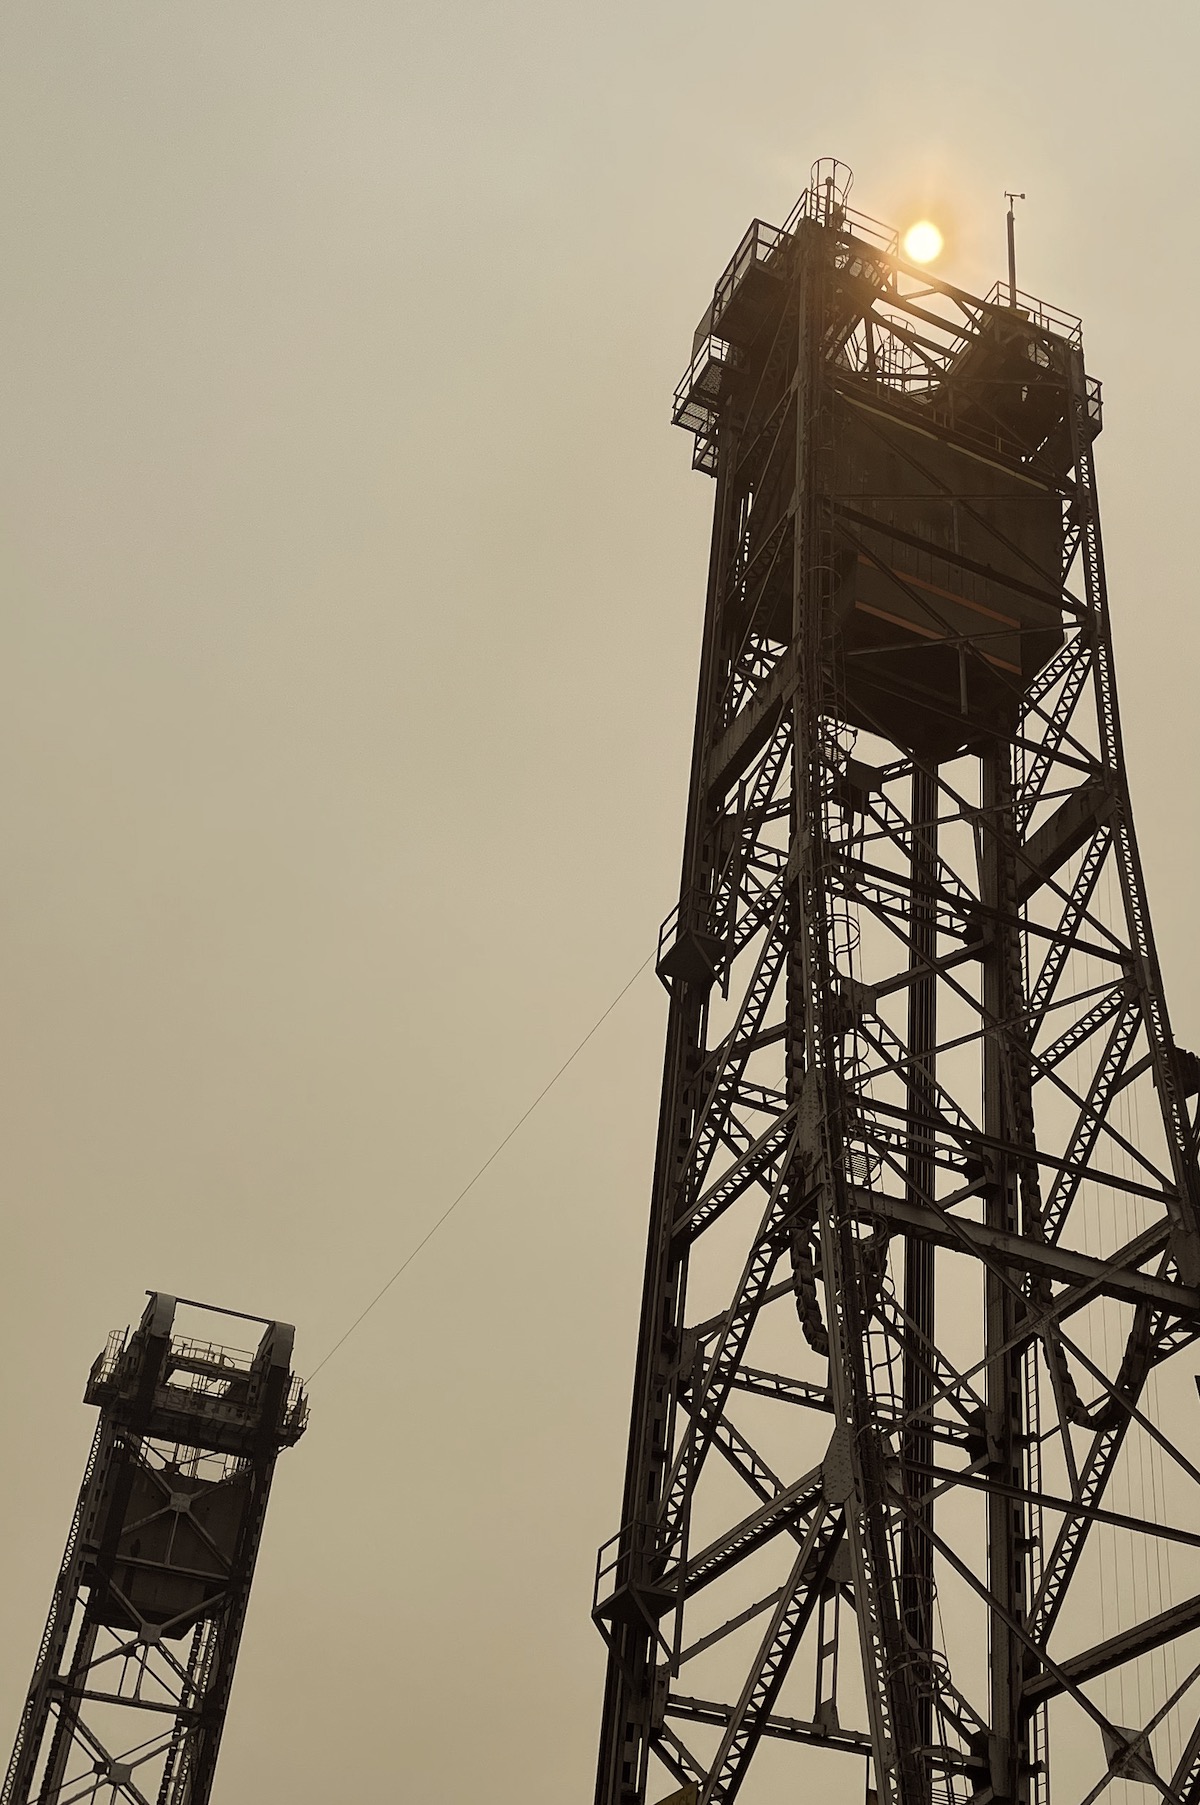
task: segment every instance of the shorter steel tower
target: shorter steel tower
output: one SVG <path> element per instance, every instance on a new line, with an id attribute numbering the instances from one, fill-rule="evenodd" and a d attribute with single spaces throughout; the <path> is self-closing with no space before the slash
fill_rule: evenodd
<path id="1" fill-rule="evenodd" d="M 286 1324 L 245 1317 L 266 1327 L 253 1355 L 182 1335 L 175 1327 L 177 1301 L 206 1312 L 213 1308 L 153 1292 L 137 1329 L 114 1332 L 90 1373 L 84 1400 L 99 1407 L 100 1417 L 2 1794 L 2 1805 L 65 1805 L 97 1799 L 145 1805 L 206 1805 L 210 1794 L 232 1679 L 276 1457 L 302 1435 L 308 1414 L 304 1392 L 290 1370 L 294 1330 Z"/>

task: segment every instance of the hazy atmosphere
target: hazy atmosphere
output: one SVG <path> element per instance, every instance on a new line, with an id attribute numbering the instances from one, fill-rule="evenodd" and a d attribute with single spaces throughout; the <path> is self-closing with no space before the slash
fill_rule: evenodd
<path id="1" fill-rule="evenodd" d="M 1099 467 L 1128 764 L 1176 1037 L 1200 1046 L 1197 652 L 1191 532 L 1200 369 L 1179 338 L 1178 302 L 1197 282 L 1196 16 L 1182 5 L 802 6 L 288 3 L 38 3 L 0 8 L 0 407 L 3 1138 L 3 1638 L 0 1647 L 0 1758 L 6 1761 L 95 1421 L 80 1394 L 106 1332 L 139 1316 L 147 1286 L 296 1322 L 298 1371 L 310 1373 L 511 1128 L 649 954 L 676 890 L 712 489 L 669 424 L 670 398 L 713 284 L 751 216 L 781 222 L 820 154 L 849 162 L 860 209 L 901 226 L 928 215 L 947 235 L 938 273 L 982 291 L 1004 270 L 1004 189 L 1027 192 L 1018 217 L 1020 286 L 1082 315 L 1089 366 L 1105 383 Z M 666 998 L 647 969 L 434 1239 L 314 1380 L 309 1434 L 280 1460 L 214 1795 L 217 1805 L 322 1805 L 341 1798 L 558 1805 L 590 1798 L 604 1649 L 588 1618 L 596 1546 L 617 1527 Z"/>

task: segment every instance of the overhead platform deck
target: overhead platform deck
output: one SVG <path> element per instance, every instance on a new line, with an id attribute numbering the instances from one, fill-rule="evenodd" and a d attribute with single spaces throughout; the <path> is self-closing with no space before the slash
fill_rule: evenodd
<path id="1" fill-rule="evenodd" d="M 1099 387 L 1084 374 L 1077 321 L 1025 296 L 975 299 L 923 275 L 919 287 L 885 231 L 842 209 L 822 303 L 827 455 L 818 479 L 836 572 L 829 627 L 830 656 L 840 664 L 844 717 L 855 726 L 882 732 L 923 757 L 941 761 L 977 743 L 981 733 L 1012 730 L 1025 692 L 1061 645 L 1072 599 L 1062 591 L 1069 518 L 1071 394 L 1082 388 L 1092 436 L 1100 427 Z M 786 453 L 795 436 L 797 293 L 794 274 L 806 240 L 830 226 L 802 217 L 783 229 L 754 220 L 719 281 L 694 336 L 692 361 L 676 395 L 675 420 L 696 435 L 696 464 L 715 474 L 725 447 L 745 533 L 744 630 L 784 645 L 793 635 L 796 584 L 793 475 Z M 764 456 L 761 421 L 778 423 Z"/>

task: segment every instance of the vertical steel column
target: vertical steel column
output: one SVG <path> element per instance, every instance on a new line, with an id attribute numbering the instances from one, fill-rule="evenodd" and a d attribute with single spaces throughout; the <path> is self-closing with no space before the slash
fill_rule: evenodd
<path id="1" fill-rule="evenodd" d="M 909 1116 L 906 1199 L 926 1208 L 934 1197 L 935 1169 L 933 1158 L 936 1112 L 937 978 L 932 968 L 937 949 L 936 912 L 938 786 L 934 774 L 917 764 L 911 780 L 911 881 L 910 964 L 915 974 L 909 986 L 907 1107 Z M 930 1355 L 935 1342 L 935 1249 L 928 1237 L 910 1233 L 905 1236 L 904 1307 L 906 1319 L 902 1390 L 904 1416 L 912 1425 L 903 1437 L 901 1451 L 905 1490 L 911 1500 L 921 1500 L 931 1487 L 927 1472 L 933 1457 L 933 1439 L 921 1420 L 929 1414 L 934 1389 Z M 917 1522 L 906 1521 L 902 1534 L 901 1592 L 903 1625 L 920 1679 L 917 1712 L 921 1740 L 928 1745 L 933 1737 L 933 1695 L 929 1668 L 933 1645 L 933 1547 L 922 1528 L 933 1524 L 933 1504 L 916 1503 Z"/>
<path id="2" fill-rule="evenodd" d="M 997 741 L 981 755 L 980 892 L 984 910 L 983 1004 L 983 1128 L 988 1141 L 1006 1150 L 989 1153 L 990 1169 L 985 1194 L 985 1220 L 988 1226 L 1014 1235 L 1019 1231 L 1018 1171 L 1007 1150 L 1022 1138 L 1015 1100 L 1013 1062 L 1009 1037 L 1023 1022 L 1014 847 L 1016 837 L 1010 745 Z M 989 1613 L 990 1721 L 989 1758 L 993 1795 L 998 1801 L 1028 1797 L 1028 1752 L 1023 1743 L 1020 1703 L 1023 1646 L 1010 1624 L 1026 1617 L 1026 1542 L 1021 1503 L 996 1491 L 989 1496 L 987 1522 L 989 1588 L 996 1602 Z M 991 1266 L 984 1278 L 987 1455 L 989 1476 L 1018 1491 L 1024 1484 L 1024 1395 L 1022 1350 L 1013 1346 L 1021 1301 L 1007 1275 Z"/>
<path id="3" fill-rule="evenodd" d="M 794 1065 L 802 1042 L 807 1112 L 817 1118 L 815 1145 L 822 1261 L 830 1319 L 830 1390 L 837 1431 L 853 1483 L 844 1504 L 878 1795 L 888 1805 L 926 1805 L 930 1779 L 920 1740 L 914 1676 L 904 1640 L 896 1583 L 885 1460 L 867 1354 L 870 1320 L 863 1252 L 847 1193 L 848 1087 L 830 904 L 833 874 L 829 846 L 829 778 L 821 732 L 836 728 L 836 697 L 830 612 L 835 569 L 830 494 L 833 465 L 832 397 L 824 352 L 832 239 L 809 229 L 799 264 L 800 305 L 797 368 L 795 540 L 792 636 L 797 672 L 794 729 L 792 861 L 799 872 L 794 996 L 804 995 L 805 1023 L 789 1023 Z"/>
<path id="4" fill-rule="evenodd" d="M 656 1523 L 673 1436 L 679 1381 L 686 1246 L 674 1233 L 680 1175 L 697 1112 L 697 1074 L 704 1042 L 709 982 L 682 973 L 671 986 L 657 1145 L 623 1503 L 618 1591 L 622 1606 L 605 1632 L 609 1644 L 595 1805 L 640 1805 L 645 1795 L 653 1697 L 657 1619 L 668 1602 L 656 1591 L 672 1551 L 660 1545 Z M 722 659 L 720 604 L 732 528 L 730 467 L 737 448 L 732 436 L 718 473 L 678 919 L 682 931 L 699 897 L 710 895 L 713 879 L 712 811 L 706 795 L 706 761 L 718 674 Z"/>

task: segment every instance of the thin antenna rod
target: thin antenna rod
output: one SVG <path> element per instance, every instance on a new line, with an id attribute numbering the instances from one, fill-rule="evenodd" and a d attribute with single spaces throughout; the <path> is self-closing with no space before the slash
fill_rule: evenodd
<path id="1" fill-rule="evenodd" d="M 1007 232 L 1009 290 L 1009 306 L 1015 311 L 1017 304 L 1015 233 L 1015 215 L 1014 208 L 1016 199 L 1024 200 L 1026 196 L 1024 192 L 1005 191 L 1005 197 L 1008 201 Z"/>

